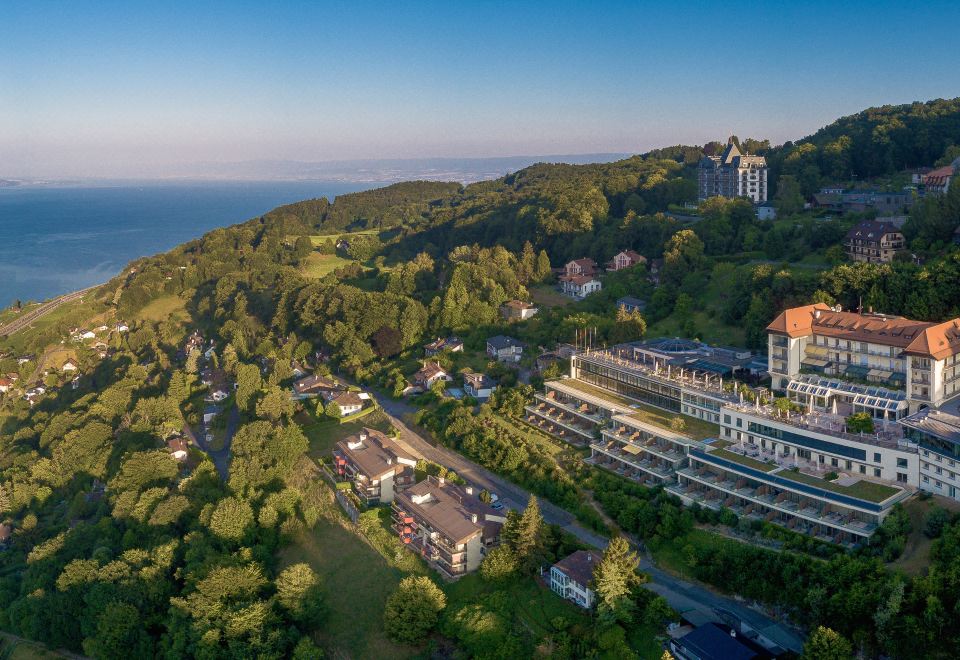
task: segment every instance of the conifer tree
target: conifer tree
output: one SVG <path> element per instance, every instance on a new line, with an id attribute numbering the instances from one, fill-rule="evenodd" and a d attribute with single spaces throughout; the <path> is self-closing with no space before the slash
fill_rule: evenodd
<path id="1" fill-rule="evenodd" d="M 631 599 L 631 590 L 643 582 L 643 578 L 637 572 L 639 558 L 635 552 L 631 550 L 627 541 L 622 537 L 616 537 L 611 540 L 594 572 L 595 589 L 598 599 L 598 611 L 602 619 L 612 622 L 617 620 L 629 621 L 634 604 Z"/>

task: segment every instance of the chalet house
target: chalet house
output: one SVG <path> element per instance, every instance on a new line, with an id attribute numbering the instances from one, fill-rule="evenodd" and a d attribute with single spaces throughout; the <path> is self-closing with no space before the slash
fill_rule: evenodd
<path id="1" fill-rule="evenodd" d="M 205 408 L 203 415 L 203 422 L 205 425 L 211 423 L 216 417 L 220 413 L 219 409 L 213 406 L 208 406 L 210 407 Z"/>
<path id="2" fill-rule="evenodd" d="M 905 238 L 903 234 L 893 223 L 876 220 L 867 220 L 856 225 L 847 233 L 844 243 L 848 257 L 853 261 L 876 263 L 890 263 L 897 252 L 905 248 Z"/>
<path id="3" fill-rule="evenodd" d="M 96 335 L 93 331 L 87 330 L 78 330 L 76 336 L 77 340 L 84 340 L 95 339 Z"/>
<path id="4" fill-rule="evenodd" d="M 79 367 L 78 363 L 71 358 L 66 360 L 61 367 L 61 371 L 66 372 L 75 372 Z"/>
<path id="5" fill-rule="evenodd" d="M 338 442 L 333 450 L 334 466 L 337 478 L 351 482 L 355 493 L 367 504 L 385 504 L 394 502 L 395 493 L 415 483 L 415 472 L 416 458 L 403 449 L 393 440 L 380 431 L 365 428 L 360 432 Z"/>
<path id="6" fill-rule="evenodd" d="M 599 271 L 596 263 L 593 259 L 587 258 L 581 258 L 567 263 L 564 267 L 564 273 L 563 277 L 588 276 L 596 275 Z"/>
<path id="7" fill-rule="evenodd" d="M 646 258 L 632 250 L 624 250 L 615 255 L 611 261 L 607 263 L 607 271 L 618 271 L 642 263 L 646 263 Z"/>
<path id="8" fill-rule="evenodd" d="M 617 310 L 622 309 L 629 313 L 636 311 L 641 313 L 645 310 L 646 302 L 637 298 L 629 296 L 620 297 L 616 302 Z"/>
<path id="9" fill-rule="evenodd" d="M 423 390 L 428 390 L 435 382 L 442 381 L 449 382 L 454 379 L 436 362 L 426 362 L 423 366 L 413 377 L 413 384 Z"/>
<path id="10" fill-rule="evenodd" d="M 499 361 L 516 363 L 521 360 L 524 344 L 518 340 L 508 336 L 498 335 L 488 339 L 486 349 L 487 355 Z"/>
<path id="11" fill-rule="evenodd" d="M 434 341 L 429 343 L 424 346 L 426 356 L 429 357 L 436 355 L 444 351 L 455 352 L 463 352 L 463 342 L 455 336 L 451 336 L 446 338 L 438 338 Z"/>
<path id="12" fill-rule="evenodd" d="M 578 276 L 568 277 L 561 280 L 561 289 L 563 293 L 578 299 L 582 299 L 591 294 L 602 289 L 602 284 L 597 277 L 590 275 Z"/>
<path id="13" fill-rule="evenodd" d="M 507 320 L 525 320 L 531 318 L 538 312 L 538 308 L 531 303 L 524 302 L 519 300 L 511 300 L 500 306 L 500 313 L 501 317 Z"/>
<path id="14" fill-rule="evenodd" d="M 116 332 L 121 333 L 125 333 L 129 331 L 129 327 L 126 323 L 121 321 L 116 324 L 115 328 Z"/>
<path id="15" fill-rule="evenodd" d="M 168 451 L 173 458 L 179 462 L 182 462 L 186 460 L 188 456 L 188 443 L 183 437 L 176 437 L 168 440 L 166 444 Z"/>
<path id="16" fill-rule="evenodd" d="M 393 505 L 393 527 L 406 547 L 420 555 L 434 568 L 447 577 L 456 579 L 477 569 L 488 550 L 499 543 L 502 526 L 506 519 L 503 513 L 480 501 L 472 487 L 461 487 L 430 475 L 427 479 L 395 495 Z"/>
<path id="17" fill-rule="evenodd" d="M 341 385 L 331 380 L 321 376 L 311 375 L 296 381 L 293 386 L 294 396 L 299 399 L 303 399 L 312 398 L 333 392 L 339 391 L 344 389 Z"/>
<path id="18" fill-rule="evenodd" d="M 184 353 L 188 355 L 194 350 L 201 350 L 204 342 L 203 336 L 198 331 L 194 331 L 188 338 L 184 346 Z"/>
<path id="19" fill-rule="evenodd" d="M 467 395 L 477 399 L 488 399 L 496 388 L 496 382 L 492 379 L 484 374 L 480 373 L 472 373 L 464 375 L 464 390 Z"/>
<path id="20" fill-rule="evenodd" d="M 949 165 L 931 171 L 925 176 L 924 181 L 925 190 L 926 194 L 941 195 L 945 195 L 949 190 L 952 180 L 957 177 L 960 172 L 960 157 Z"/>
<path id="21" fill-rule="evenodd" d="M 4 377 L 0 377 L 0 393 L 5 393 L 9 391 L 12 387 L 14 383 L 8 378 Z"/>
<path id="22" fill-rule="evenodd" d="M 324 397 L 327 402 L 336 404 L 339 409 L 339 413 L 342 418 L 358 412 L 363 408 L 365 401 L 369 401 L 369 395 L 350 391 L 340 391 Z"/>
<path id="23" fill-rule="evenodd" d="M 595 601 L 595 592 L 588 586 L 592 583 L 594 569 L 599 559 L 592 551 L 582 550 L 573 553 L 552 566 L 550 572 L 550 585 L 552 590 L 560 596 L 569 600 L 586 609 L 590 609 Z"/>

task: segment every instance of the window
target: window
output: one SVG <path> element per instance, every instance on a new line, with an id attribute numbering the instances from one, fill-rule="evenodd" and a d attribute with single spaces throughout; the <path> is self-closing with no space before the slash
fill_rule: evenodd
<path id="1" fill-rule="evenodd" d="M 824 464 L 825 462 L 825 456 L 821 454 L 819 455 L 818 456 L 818 461 L 820 464 Z"/>
<path id="2" fill-rule="evenodd" d="M 904 468 L 908 467 L 908 460 L 904 458 L 898 458 L 897 461 L 897 467 L 900 468 Z"/>
<path id="3" fill-rule="evenodd" d="M 877 478 L 881 477 L 881 469 L 879 468 L 874 468 L 874 477 L 878 477 Z"/>
<path id="4" fill-rule="evenodd" d="M 736 425 L 738 428 L 742 427 L 742 418 L 738 418 L 736 421 Z"/>
<path id="5" fill-rule="evenodd" d="M 724 424 L 730 425 L 729 424 L 731 423 L 731 419 L 730 415 L 724 414 L 723 418 L 724 420 Z"/>
<path id="6" fill-rule="evenodd" d="M 845 463 L 845 468 L 848 470 L 852 469 L 852 462 L 848 460 Z"/>
<path id="7" fill-rule="evenodd" d="M 929 483 L 929 477 L 925 475 L 922 479 L 923 483 Z"/>
<path id="8" fill-rule="evenodd" d="M 906 483 L 907 481 L 907 475 L 904 473 L 897 473 L 897 479 L 896 477 L 897 482 L 902 483 Z"/>
<path id="9" fill-rule="evenodd" d="M 881 462 L 881 454 L 879 453 L 874 453 L 874 457 L 873 460 L 878 463 Z"/>
<path id="10" fill-rule="evenodd" d="M 860 473 L 862 474 L 866 474 L 866 466 L 864 465 L 860 465 L 859 468 Z"/>
<path id="11" fill-rule="evenodd" d="M 838 459 L 834 458 L 832 458 L 831 461 L 831 465 L 834 467 L 839 467 L 839 463 Z"/>

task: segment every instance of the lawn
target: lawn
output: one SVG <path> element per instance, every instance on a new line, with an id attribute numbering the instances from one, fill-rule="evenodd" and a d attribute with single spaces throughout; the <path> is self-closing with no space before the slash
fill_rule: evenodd
<path id="1" fill-rule="evenodd" d="M 727 460 L 763 472 L 769 472 L 779 467 L 775 464 L 770 464 L 723 449 L 715 449 L 707 453 L 708 455 Z"/>
<path id="2" fill-rule="evenodd" d="M 932 498 L 924 500 L 915 497 L 903 503 L 903 507 L 909 518 L 912 528 L 900 557 L 889 565 L 893 568 L 898 569 L 911 576 L 916 576 L 924 574 L 930 566 L 930 551 L 933 541 L 923 533 L 925 516 L 935 505 L 944 503 L 937 498 Z"/>
<path id="3" fill-rule="evenodd" d="M 679 417 L 685 422 L 685 428 L 679 432 L 696 440 L 702 440 L 713 437 L 719 437 L 719 426 L 715 424 L 696 418 L 678 413 L 674 413 L 639 402 L 579 380 L 569 379 L 559 381 L 566 385 L 597 397 L 604 398 L 619 405 L 631 407 L 634 411 L 631 415 L 642 421 L 663 428 L 672 430 L 670 424 L 675 417 Z"/>
<path id="4" fill-rule="evenodd" d="M 693 315 L 696 332 L 696 338 L 707 343 L 719 345 L 744 346 L 746 344 L 745 331 L 741 326 L 734 326 L 726 325 L 715 316 L 703 311 L 695 311 Z M 671 315 L 649 326 L 646 335 L 650 337 L 677 337 L 684 336 L 683 329 L 683 323 L 675 315 Z"/>
<path id="5" fill-rule="evenodd" d="M 308 455 L 315 459 L 329 457 L 332 450 L 337 442 L 351 435 L 358 433 L 365 427 L 386 431 L 389 427 L 389 422 L 382 411 L 375 411 L 356 421 L 340 424 L 336 420 L 318 419 L 313 415 L 305 412 L 298 415 L 297 420 L 308 439 L 309 445 Z"/>
<path id="6" fill-rule="evenodd" d="M 329 254 L 322 254 L 318 252 L 314 252 L 307 256 L 306 262 L 302 269 L 303 276 L 311 278 L 322 278 L 337 269 L 354 262 L 353 260 L 343 258 L 337 255 Z"/>
<path id="7" fill-rule="evenodd" d="M 532 301 L 538 305 L 547 308 L 567 305 L 572 303 L 573 299 L 560 293 L 554 286 L 548 285 L 532 287 L 528 289 Z"/>
<path id="8" fill-rule="evenodd" d="M 879 503 L 900 492 L 900 489 L 866 480 L 861 480 L 849 486 L 845 486 L 810 475 L 790 470 L 783 470 L 776 475 L 789 480 L 814 486 L 829 491 L 872 502 Z"/>
<path id="9" fill-rule="evenodd" d="M 328 234 L 316 235 L 312 235 L 309 237 L 314 247 L 318 247 L 326 241 L 331 239 L 335 242 L 341 238 L 348 238 L 352 236 L 365 235 L 375 235 L 379 233 L 379 231 L 375 229 L 368 229 L 359 231 Z"/>
<path id="10" fill-rule="evenodd" d="M 392 643 L 383 632 L 382 618 L 386 600 L 406 574 L 388 564 L 384 558 L 352 532 L 338 524 L 321 518 L 312 530 L 299 532 L 291 544 L 279 552 L 281 567 L 300 562 L 307 562 L 320 576 L 327 594 L 328 616 L 314 635 L 315 640 L 322 646 L 331 658 L 406 658 L 414 655 L 415 650 Z"/>
<path id="11" fill-rule="evenodd" d="M 161 322 L 169 319 L 177 321 L 184 321 L 188 320 L 188 315 L 185 308 L 185 301 L 178 296 L 174 295 L 164 295 L 153 300 L 141 310 L 137 315 L 141 319 L 154 322 Z"/>

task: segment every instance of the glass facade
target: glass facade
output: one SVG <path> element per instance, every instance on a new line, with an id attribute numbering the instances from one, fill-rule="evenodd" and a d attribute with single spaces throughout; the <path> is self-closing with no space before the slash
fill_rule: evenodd
<path id="1" fill-rule="evenodd" d="M 588 383 L 658 407 L 677 412 L 681 411 L 681 391 L 679 387 L 667 384 L 641 374 L 618 369 L 613 366 L 575 358 L 576 362 L 576 377 Z"/>

